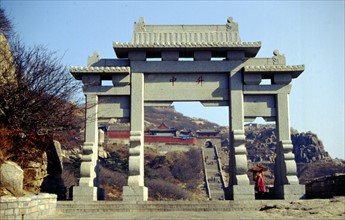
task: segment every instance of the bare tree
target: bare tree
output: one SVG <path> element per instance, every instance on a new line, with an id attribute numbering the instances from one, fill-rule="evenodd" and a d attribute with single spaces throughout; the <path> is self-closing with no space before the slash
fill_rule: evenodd
<path id="1" fill-rule="evenodd" d="M 8 39 L 13 33 L 13 27 L 11 22 L 6 15 L 4 9 L 0 8 L 0 32 L 2 32 Z"/>
<path id="2" fill-rule="evenodd" d="M 40 46 L 36 46 L 29 48 L 25 46 L 18 40 L 12 37 L 10 44 L 0 32 L 0 123 L 10 129 L 16 129 L 20 128 L 24 131 L 38 131 L 44 129 L 67 128 L 75 125 L 76 114 L 80 109 L 75 99 L 76 93 L 80 88 L 79 84 L 69 73 L 66 67 L 62 65 L 59 58 L 56 58 L 56 54 L 48 51 L 45 47 Z M 4 15 L 2 8 L 0 11 L 0 22 Z M 4 30 L 1 26 L 0 31 Z"/>

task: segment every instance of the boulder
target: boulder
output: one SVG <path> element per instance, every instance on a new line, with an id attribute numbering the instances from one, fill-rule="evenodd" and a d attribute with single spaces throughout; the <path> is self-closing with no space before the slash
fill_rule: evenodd
<path id="1" fill-rule="evenodd" d="M 20 166 L 15 163 L 16 162 L 9 161 L 5 161 L 4 163 L 0 165 L 0 187 L 2 187 L 14 192 L 11 193 L 17 194 L 21 194 L 23 191 L 23 185 L 24 173 Z"/>

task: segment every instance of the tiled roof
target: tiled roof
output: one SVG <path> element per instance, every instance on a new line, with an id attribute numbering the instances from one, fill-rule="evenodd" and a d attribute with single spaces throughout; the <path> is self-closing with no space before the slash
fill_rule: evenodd
<path id="1" fill-rule="evenodd" d="M 245 66 L 244 68 L 245 72 L 255 72 L 266 71 L 264 72 L 271 71 L 275 72 L 280 71 L 304 71 L 304 65 L 261 65 L 257 66 Z"/>
<path id="2" fill-rule="evenodd" d="M 78 72 L 92 72 L 96 73 L 103 72 L 113 72 L 124 73 L 128 73 L 130 72 L 130 68 L 129 66 L 125 67 L 78 67 L 72 66 L 70 67 L 70 71 L 71 73 Z"/>
<path id="3" fill-rule="evenodd" d="M 113 42 L 113 46 L 115 49 L 118 48 L 211 48 L 209 47 L 216 48 L 228 48 L 257 47 L 261 47 L 261 43 L 260 41 L 258 42 L 162 42 L 154 42 L 150 43 L 146 42 L 142 43 L 127 43 Z"/>

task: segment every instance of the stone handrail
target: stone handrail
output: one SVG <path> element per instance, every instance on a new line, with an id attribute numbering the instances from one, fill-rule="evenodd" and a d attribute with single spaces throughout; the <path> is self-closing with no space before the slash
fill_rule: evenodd
<path id="1" fill-rule="evenodd" d="M 208 198 L 211 199 L 212 197 L 211 198 L 211 193 L 209 185 L 208 180 L 206 169 L 205 159 L 204 159 L 205 157 L 203 148 L 201 146 L 202 159 L 203 169 L 205 181 L 207 193 L 208 194 Z"/>
<path id="2" fill-rule="evenodd" d="M 223 187 L 225 187 L 224 183 L 224 179 L 222 170 L 222 166 L 218 151 L 217 147 L 214 145 L 215 154 L 217 159 L 218 168 L 220 176 L 221 184 L 222 182 Z"/>

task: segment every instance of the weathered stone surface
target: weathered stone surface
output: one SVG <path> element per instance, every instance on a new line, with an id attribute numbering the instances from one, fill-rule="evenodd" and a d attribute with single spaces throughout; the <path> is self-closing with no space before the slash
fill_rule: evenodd
<path id="1" fill-rule="evenodd" d="M 21 193 L 23 189 L 23 180 L 24 178 L 23 173 L 24 173 L 20 166 L 15 163 L 10 161 L 6 161 L 6 162 L 0 165 L 0 187 L 10 188 L 10 189 L 15 191 L 17 193 Z"/>
<path id="2" fill-rule="evenodd" d="M 63 155 L 60 142 L 54 140 L 54 141 L 51 142 L 51 146 L 47 152 L 47 174 L 49 174 L 42 177 L 45 178 L 41 181 L 40 188 L 41 192 L 53 193 L 57 195 L 59 201 L 60 200 L 65 198 L 64 191 L 64 183 L 62 177 L 62 171 L 63 167 L 62 163 Z"/>

